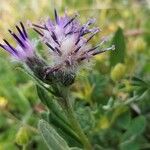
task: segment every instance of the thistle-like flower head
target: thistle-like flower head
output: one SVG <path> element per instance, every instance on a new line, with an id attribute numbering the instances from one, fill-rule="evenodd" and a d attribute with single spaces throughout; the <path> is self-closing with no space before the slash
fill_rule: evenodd
<path id="1" fill-rule="evenodd" d="M 16 59 L 26 64 L 34 74 L 37 77 L 44 82 L 50 84 L 55 84 L 59 83 L 66 86 L 71 85 L 74 81 L 78 68 L 87 61 L 89 61 L 92 56 L 102 53 L 106 51 L 114 49 L 114 45 L 108 48 L 103 48 L 102 44 L 107 40 L 103 39 L 100 43 L 93 47 L 90 43 L 90 40 L 101 30 L 96 27 L 90 27 L 95 23 L 96 19 L 89 19 L 88 23 L 83 24 L 77 19 L 78 15 L 76 13 L 73 17 L 69 17 L 65 12 L 65 15 L 61 17 L 57 14 L 56 10 L 54 11 L 55 17 L 54 21 L 48 19 L 39 25 L 37 24 L 32 24 L 32 28 L 40 35 L 41 41 L 47 45 L 50 50 L 51 60 L 51 64 L 49 64 L 42 59 L 36 55 L 35 50 L 34 43 L 29 40 L 26 30 L 21 21 L 20 24 L 21 27 L 17 26 L 16 27 L 18 34 L 16 34 L 10 30 L 9 31 L 17 43 L 16 47 L 12 46 L 8 41 L 4 39 L 4 44 L 0 44 L 0 48 L 1 47 L 12 55 Z"/>
<path id="2" fill-rule="evenodd" d="M 13 57 L 17 60 L 22 61 L 26 61 L 28 57 L 29 58 L 30 58 L 34 56 L 34 47 L 32 43 L 29 39 L 25 28 L 22 22 L 20 22 L 20 27 L 16 25 L 16 28 L 19 34 L 18 35 L 13 32 L 14 31 L 8 30 L 9 32 L 16 41 L 17 42 L 17 46 L 15 47 L 13 46 L 6 40 L 5 39 L 3 40 L 5 44 L 0 44 L 1 47 L 12 55 L 12 57 Z"/>
<path id="3" fill-rule="evenodd" d="M 37 24 L 33 24 L 33 28 L 40 36 L 42 40 L 50 49 L 51 54 L 52 58 L 52 67 L 55 68 L 65 71 L 75 71 L 81 63 L 83 63 L 87 60 L 93 56 L 108 50 L 114 49 L 114 46 L 105 49 L 101 49 L 101 45 L 106 41 L 104 39 L 102 42 L 97 45 L 93 47 L 89 44 L 91 39 L 101 30 L 98 27 L 90 28 L 91 25 L 95 23 L 95 19 L 91 19 L 86 23 L 82 25 L 81 24 L 77 18 L 78 15 L 76 13 L 73 17 L 69 17 L 66 13 L 63 17 L 58 16 L 58 15 L 55 9 L 54 13 L 55 15 L 55 20 L 53 21 L 49 19 L 46 20 L 46 21 L 39 25 Z"/>

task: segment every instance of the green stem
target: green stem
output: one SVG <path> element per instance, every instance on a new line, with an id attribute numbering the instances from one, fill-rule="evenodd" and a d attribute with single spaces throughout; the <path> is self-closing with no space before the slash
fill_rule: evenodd
<path id="1" fill-rule="evenodd" d="M 72 127 L 78 135 L 81 141 L 84 146 L 84 149 L 87 150 L 92 150 L 92 147 L 89 141 L 89 140 L 83 131 L 77 119 L 76 118 L 72 105 L 69 98 L 65 100 L 67 108 L 66 112 L 67 111 L 66 113 L 70 122 Z"/>
<path id="2" fill-rule="evenodd" d="M 26 150 L 26 145 L 23 145 L 22 150 Z"/>

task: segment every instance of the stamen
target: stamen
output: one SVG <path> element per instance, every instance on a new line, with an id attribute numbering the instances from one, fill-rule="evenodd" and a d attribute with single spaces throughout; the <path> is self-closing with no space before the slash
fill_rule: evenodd
<path id="1" fill-rule="evenodd" d="M 105 43 L 110 39 L 108 38 L 110 37 L 106 36 L 102 38 L 102 42 L 99 44 L 101 45 Z"/>
<path id="2" fill-rule="evenodd" d="M 77 53 L 82 46 L 80 46 L 73 52 Z"/>
<path id="3" fill-rule="evenodd" d="M 60 55 L 62 55 L 62 53 L 56 46 L 55 48 Z"/>
<path id="4" fill-rule="evenodd" d="M 79 35 L 75 44 L 76 45 L 79 43 L 80 39 L 80 35 Z"/>
<path id="5" fill-rule="evenodd" d="M 88 56 L 82 56 L 84 57 L 80 57 L 77 61 L 82 61 L 88 58 L 86 57 Z"/>
<path id="6" fill-rule="evenodd" d="M 99 30 L 96 30 L 98 31 L 94 31 L 96 32 L 92 34 L 87 40 L 84 44 L 88 43 L 96 33 L 98 33 Z M 81 47 L 80 45 L 74 52 L 77 53 Z M 79 37 L 75 44 L 76 46 L 80 40 L 80 37 Z"/>
<path id="7" fill-rule="evenodd" d="M 94 18 L 92 19 L 90 19 L 87 23 L 88 26 L 90 26 L 90 25 L 95 23 L 96 19 Z"/>
<path id="8" fill-rule="evenodd" d="M 60 54 L 61 56 L 61 52 L 57 47 L 53 48 L 48 42 L 44 43 L 53 51 L 58 53 L 56 54 Z"/>
<path id="9" fill-rule="evenodd" d="M 16 27 L 21 36 L 25 41 L 26 39 L 26 37 L 25 36 L 17 25 L 16 26 Z"/>
<path id="10" fill-rule="evenodd" d="M 25 48 L 25 46 L 23 42 L 19 39 L 17 35 L 10 30 L 8 30 L 10 33 L 16 40 L 19 44 L 21 46 L 24 48 Z"/>
<path id="11" fill-rule="evenodd" d="M 22 22 L 20 22 L 20 24 L 23 30 L 25 37 L 28 38 L 25 28 Z"/>
<path id="12" fill-rule="evenodd" d="M 74 31 L 76 32 L 70 31 L 68 33 L 67 32 L 65 36 L 67 36 L 74 33 L 74 34 L 80 32 L 78 31 Z"/>
<path id="13" fill-rule="evenodd" d="M 103 41 L 93 48 L 90 49 L 86 52 L 90 52 L 96 49 L 102 45 L 109 40 L 108 39 L 107 37 L 103 39 Z"/>
<path id="14" fill-rule="evenodd" d="M 32 29 L 40 35 L 40 36 L 44 36 L 41 32 L 34 28 Z"/>
<path id="15" fill-rule="evenodd" d="M 17 54 L 18 53 L 16 49 L 11 46 L 7 40 L 3 39 L 3 40 L 10 48 L 13 52 Z"/>
<path id="16" fill-rule="evenodd" d="M 8 45 L 4 45 L 0 44 L 0 48 L 1 47 L 8 52 L 13 55 L 15 54 L 13 53 L 17 54 L 17 52 L 11 49 Z"/>
<path id="17" fill-rule="evenodd" d="M 106 52 L 106 51 L 115 50 L 115 45 L 112 45 L 111 47 L 104 49 L 103 50 L 92 53 L 91 55 L 95 56 L 95 55 Z M 78 61 L 82 61 L 86 59 L 87 57 L 88 56 L 83 56 L 79 58 Z"/>
<path id="18" fill-rule="evenodd" d="M 54 9 L 55 19 L 55 20 L 58 25 L 59 21 L 56 9 Z"/>
<path id="19" fill-rule="evenodd" d="M 78 15 L 76 14 L 75 16 L 68 21 L 64 27 L 64 28 L 68 26 L 71 22 L 73 22 Z"/>
<path id="20" fill-rule="evenodd" d="M 52 31 L 51 30 L 52 34 L 51 36 L 55 42 L 60 46 L 60 45 L 56 36 L 54 32 Z"/>
<path id="21" fill-rule="evenodd" d="M 36 24 L 32 24 L 33 26 L 41 29 L 47 30 L 46 26 L 44 27 Z"/>
<path id="22" fill-rule="evenodd" d="M 96 34 L 100 31 L 99 30 L 98 28 L 87 40 L 86 43 L 88 43 L 95 35 Z"/>
<path id="23" fill-rule="evenodd" d="M 89 26 L 94 23 L 95 23 L 96 19 L 90 19 L 88 22 L 81 27 L 82 34 L 84 34 L 85 30 L 87 30 L 88 26 Z"/>
<path id="24" fill-rule="evenodd" d="M 6 50 L 7 50 L 4 45 L 0 44 L 0 48 L 1 47 Z"/>
<path id="25" fill-rule="evenodd" d="M 80 40 L 80 36 L 81 37 L 83 33 L 83 29 L 84 29 L 82 26 L 79 32 L 79 34 L 77 40 L 75 44 L 76 46 L 79 42 Z"/>
<path id="26" fill-rule="evenodd" d="M 0 47 L 1 47 L 5 50 L 12 54 L 13 54 L 14 50 L 12 53 L 12 49 L 9 49 L 5 46 L 1 44 L 0 43 Z"/>
<path id="27" fill-rule="evenodd" d="M 98 45 L 88 50 L 87 52 L 90 52 L 98 48 L 100 45 Z"/>
<path id="28" fill-rule="evenodd" d="M 61 55 L 62 54 L 60 50 L 56 47 L 54 49 L 48 42 L 44 43 L 53 51 L 56 52 L 57 50 L 57 53 Z M 33 29 L 33 30 L 43 37 L 44 36 L 41 32 L 34 28 Z M 53 36 L 53 38 L 54 38 L 54 37 Z M 55 42 L 56 42 L 56 41 L 55 40 Z"/>
<path id="29" fill-rule="evenodd" d="M 82 32 L 81 36 L 83 36 L 89 33 L 91 33 L 91 31 L 89 30 L 85 30 L 87 31 Z"/>
<path id="30" fill-rule="evenodd" d="M 104 49 L 103 50 L 92 53 L 93 56 L 107 51 L 114 50 L 115 50 L 115 45 L 112 45 L 111 47 Z"/>
<path id="31" fill-rule="evenodd" d="M 67 33 L 66 33 L 65 37 L 66 36 L 75 32 L 72 31 L 70 31 Z"/>
<path id="32" fill-rule="evenodd" d="M 71 66 L 72 65 L 71 61 L 67 59 L 65 62 L 68 66 Z"/>
<path id="33" fill-rule="evenodd" d="M 56 51 L 48 42 L 44 43 L 52 50 L 55 52 Z"/>

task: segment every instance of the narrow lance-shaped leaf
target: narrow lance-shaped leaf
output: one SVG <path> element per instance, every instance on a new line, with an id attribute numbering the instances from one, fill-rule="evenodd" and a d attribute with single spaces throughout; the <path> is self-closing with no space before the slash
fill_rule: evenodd
<path id="1" fill-rule="evenodd" d="M 50 97 L 47 91 L 43 89 L 39 86 L 37 84 L 36 88 L 37 86 L 37 93 L 42 103 L 43 103 L 48 107 L 51 112 L 52 112 L 59 118 L 64 122 L 67 124 L 68 124 L 68 122 L 66 118 L 65 117 L 57 104 L 52 98 L 53 97 Z"/>
<path id="2" fill-rule="evenodd" d="M 59 134 L 65 136 L 66 141 L 68 141 L 71 145 L 71 146 L 73 145 L 69 142 L 71 141 L 75 147 L 76 146 L 80 147 L 82 146 L 81 142 L 79 138 L 76 134 L 72 129 L 70 126 L 69 126 L 59 118 L 53 113 L 50 113 L 49 116 L 49 122 L 57 129 L 58 133 L 61 133 Z"/>
<path id="3" fill-rule="evenodd" d="M 56 131 L 52 126 L 45 121 L 44 120 L 40 120 L 38 126 L 39 131 L 48 147 L 51 150 L 69 150 L 69 147 L 66 142 Z"/>
<path id="4" fill-rule="evenodd" d="M 55 127 L 59 129 L 60 127 L 64 133 L 65 131 L 65 134 L 74 139 L 76 142 L 77 143 L 81 144 L 78 137 L 77 136 L 71 128 L 70 125 L 60 109 L 59 106 L 52 98 L 48 93 L 48 92 L 43 89 L 37 85 L 37 91 L 38 95 L 41 100 L 50 110 L 51 111 L 49 116 L 49 120 L 51 124 L 55 126 Z"/>

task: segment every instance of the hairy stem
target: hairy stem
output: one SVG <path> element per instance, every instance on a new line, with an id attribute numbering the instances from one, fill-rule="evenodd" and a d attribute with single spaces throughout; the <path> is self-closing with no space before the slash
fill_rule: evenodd
<path id="1" fill-rule="evenodd" d="M 23 145 L 22 150 L 27 150 L 26 147 L 26 145 Z"/>
<path id="2" fill-rule="evenodd" d="M 83 131 L 75 115 L 75 113 L 72 106 L 70 99 L 69 98 L 65 100 L 66 104 L 66 113 L 68 118 L 70 122 L 72 127 L 74 130 L 78 135 L 81 141 L 84 146 L 84 149 L 87 150 L 92 150 L 92 147 L 89 141 L 89 140 Z"/>

